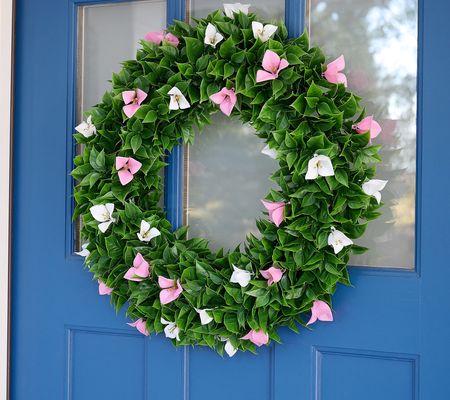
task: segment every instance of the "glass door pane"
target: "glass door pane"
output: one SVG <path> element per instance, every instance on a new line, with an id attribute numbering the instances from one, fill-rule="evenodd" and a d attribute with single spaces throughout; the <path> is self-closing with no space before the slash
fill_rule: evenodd
<path id="1" fill-rule="evenodd" d="M 236 118 L 229 118 L 218 112 L 213 116 L 211 125 L 205 128 L 201 134 L 197 134 L 194 145 L 189 147 L 186 161 L 187 171 L 185 171 L 187 192 L 185 198 L 185 222 L 190 226 L 189 235 L 204 237 L 211 240 L 211 248 L 215 249 L 220 248 L 231 249 L 243 242 L 249 232 L 257 233 L 255 219 L 263 217 L 260 199 L 264 198 L 274 184 L 268 178 L 277 168 L 277 162 L 260 153 L 265 143 L 254 135 L 254 130 L 250 125 L 245 125 Z M 284 1 L 265 0 L 252 3 L 250 10 L 267 20 L 280 20 L 284 15 Z M 223 1 L 192 0 L 189 12 L 192 17 L 200 18 L 217 9 L 222 9 Z"/>
<path id="2" fill-rule="evenodd" d="M 353 257 L 350 264 L 363 266 L 413 268 L 415 259 L 415 203 L 416 181 L 416 142 L 417 15 L 417 2 L 413 0 L 361 0 L 356 2 L 352 0 L 309 0 L 308 18 L 312 44 L 322 46 L 331 60 L 341 54 L 345 54 L 346 64 L 345 70 L 349 84 L 349 88 L 366 99 L 364 104 L 367 108 L 368 115 L 373 115 L 382 127 L 382 132 L 373 142 L 383 145 L 382 154 L 383 162 L 379 165 L 377 178 L 390 180 L 382 194 L 385 205 L 382 210 L 382 217 L 370 223 L 364 238 L 358 240 L 358 244 L 369 247 L 370 251 L 363 255 Z"/>
<path id="3" fill-rule="evenodd" d="M 83 114 L 102 99 L 104 93 L 111 89 L 111 80 L 113 72 L 120 72 L 122 61 L 135 58 L 136 52 L 139 46 L 139 41 L 150 31 L 160 31 L 166 27 L 166 0 L 139 0 L 137 1 L 88 5 L 82 5 L 78 7 L 77 44 L 77 78 L 76 125 L 84 118 Z M 80 219 L 77 219 L 75 229 L 75 249 L 80 250 Z"/>

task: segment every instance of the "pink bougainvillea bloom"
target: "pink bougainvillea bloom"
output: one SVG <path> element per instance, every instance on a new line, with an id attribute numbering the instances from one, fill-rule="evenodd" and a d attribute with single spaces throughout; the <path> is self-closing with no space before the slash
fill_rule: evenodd
<path id="1" fill-rule="evenodd" d="M 146 321 L 141 318 L 132 323 L 127 323 L 128 326 L 134 327 L 141 333 L 146 336 L 149 336 L 149 333 L 146 325 Z"/>
<path id="2" fill-rule="evenodd" d="M 116 169 L 117 169 L 120 182 L 123 186 L 128 184 L 133 178 L 135 173 L 139 171 L 142 165 L 140 162 L 130 157 L 122 157 L 118 156 L 116 159 Z"/>
<path id="3" fill-rule="evenodd" d="M 175 300 L 179 297 L 183 290 L 183 289 L 179 280 L 171 279 L 166 278 L 162 276 L 158 276 L 158 283 L 161 289 L 160 296 L 160 301 L 162 305 L 167 304 Z"/>
<path id="4" fill-rule="evenodd" d="M 98 290 L 100 295 L 109 295 L 112 293 L 113 289 L 113 288 L 108 287 L 105 283 L 100 280 L 98 280 L 98 284 L 99 284 Z"/>
<path id="5" fill-rule="evenodd" d="M 164 40 L 168 42 L 170 44 L 176 47 L 179 45 L 179 39 L 174 35 L 170 33 L 168 33 L 164 36 Z"/>
<path id="6" fill-rule="evenodd" d="M 265 208 L 268 210 L 269 214 L 269 220 L 273 222 L 277 227 L 283 222 L 284 218 L 284 213 L 285 203 L 283 202 L 271 202 L 263 200 L 261 200 Z"/>
<path id="7" fill-rule="evenodd" d="M 261 275 L 266 279 L 269 286 L 280 281 L 283 275 L 284 271 L 278 268 L 274 267 L 270 267 L 269 269 L 263 270 L 260 271 Z"/>
<path id="8" fill-rule="evenodd" d="M 144 40 L 149 41 L 147 42 L 152 42 L 158 45 L 161 44 L 161 43 L 164 38 L 164 32 L 158 32 L 152 31 L 154 32 L 149 32 L 145 35 Z"/>
<path id="9" fill-rule="evenodd" d="M 263 70 L 257 70 L 256 81 L 257 83 L 266 81 L 271 80 L 277 79 L 280 72 L 282 70 L 289 66 L 287 59 L 282 59 L 274 52 L 270 50 L 266 50 L 263 59 L 262 64 Z"/>
<path id="10" fill-rule="evenodd" d="M 237 97 L 233 89 L 228 89 L 225 87 L 218 92 L 213 94 L 209 97 L 212 102 L 219 105 L 221 110 L 225 115 L 230 116 L 231 113 L 237 101 Z"/>
<path id="11" fill-rule="evenodd" d="M 347 80 L 346 75 L 341 72 L 345 67 L 345 59 L 343 55 L 342 55 L 333 61 L 328 64 L 325 73 L 324 71 L 324 76 L 327 81 L 334 84 L 343 83 L 346 88 L 347 86 Z"/>
<path id="12" fill-rule="evenodd" d="M 361 134 L 370 131 L 370 138 L 372 139 L 376 137 L 380 134 L 381 130 L 381 127 L 378 122 L 376 122 L 373 118 L 373 116 L 368 116 L 356 124 L 355 123 L 352 127 L 357 133 Z"/>
<path id="13" fill-rule="evenodd" d="M 125 104 L 123 111 L 128 118 L 132 117 L 140 107 L 141 103 L 144 101 L 148 94 L 140 89 L 135 90 L 131 90 L 122 92 L 122 97 Z"/>
<path id="14" fill-rule="evenodd" d="M 307 324 L 308 325 L 312 324 L 318 320 L 323 321 L 333 321 L 333 317 L 332 312 L 329 306 L 326 302 L 319 300 L 315 300 L 311 309 L 311 313 L 312 313 L 311 317 Z"/>
<path id="15" fill-rule="evenodd" d="M 145 35 L 144 40 L 155 43 L 155 44 L 159 45 L 164 41 L 165 41 L 172 45 L 176 47 L 179 45 L 179 39 L 174 35 L 170 33 L 158 32 L 150 32 Z"/>
<path id="16" fill-rule="evenodd" d="M 257 346 L 259 347 L 263 345 L 268 343 L 269 339 L 269 335 L 262 330 L 258 330 L 258 331 L 252 329 L 248 332 L 249 333 L 240 339 L 245 340 L 249 340 Z"/>
<path id="17" fill-rule="evenodd" d="M 134 259 L 133 263 L 133 267 L 129 268 L 127 272 L 125 273 L 124 278 L 128 280 L 139 282 L 148 277 L 150 273 L 150 265 L 143 257 L 139 252 Z"/>

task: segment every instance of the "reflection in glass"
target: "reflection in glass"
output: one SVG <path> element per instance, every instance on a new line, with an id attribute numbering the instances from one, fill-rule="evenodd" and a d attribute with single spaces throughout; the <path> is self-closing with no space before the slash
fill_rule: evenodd
<path id="1" fill-rule="evenodd" d="M 349 0 L 311 0 L 309 20 L 312 44 L 323 47 L 330 60 L 344 53 L 346 60 L 346 72 L 350 88 L 366 99 L 365 104 L 369 116 L 373 114 L 384 130 L 373 142 L 383 145 L 382 155 L 383 163 L 379 165 L 377 178 L 390 180 L 387 186 L 382 192 L 384 204 L 382 217 L 370 224 L 365 236 L 356 243 L 369 247 L 370 251 L 351 260 L 352 265 L 413 268 L 414 264 L 416 141 L 416 87 L 417 65 L 417 3 L 413 0 L 363 0 L 356 2 Z"/>
<path id="2" fill-rule="evenodd" d="M 144 0 L 120 3 L 102 4 L 79 6 L 78 11 L 78 72 L 77 121 L 81 119 L 82 113 L 100 101 L 104 93 L 111 88 L 110 80 L 113 72 L 120 71 L 122 60 L 134 59 L 141 39 L 150 31 L 158 31 L 164 29 L 166 25 L 166 0 Z"/>
<path id="3" fill-rule="evenodd" d="M 101 100 L 104 93 L 111 89 L 111 77 L 113 72 L 118 72 L 121 68 L 120 63 L 124 60 L 135 58 L 136 51 L 139 46 L 139 42 L 147 32 L 162 30 L 166 24 L 166 0 L 143 0 L 122 3 L 101 4 L 78 6 L 77 63 L 77 83 L 76 126 L 83 118 L 83 113 Z M 80 250 L 80 220 L 77 220 L 75 228 L 75 249 Z"/>
<path id="4" fill-rule="evenodd" d="M 275 184 L 269 180 L 269 176 L 274 173 L 277 168 L 277 162 L 265 155 L 260 154 L 265 142 L 255 136 L 253 127 L 244 125 L 237 119 L 231 119 L 218 112 L 214 117 L 214 124 L 206 129 L 201 135 L 197 134 L 195 144 L 189 148 L 188 218 L 189 232 L 191 236 L 207 238 L 211 240 L 211 248 L 216 249 L 220 247 L 231 249 L 244 241 L 246 235 L 250 232 L 257 234 L 255 218 L 264 218 L 262 212 L 263 208 L 260 200 L 266 196 L 271 187 L 276 188 Z"/>
<path id="5" fill-rule="evenodd" d="M 197 134 L 194 145 L 189 147 L 188 173 L 188 188 L 186 221 L 189 225 L 190 237 L 206 237 L 211 240 L 211 248 L 215 249 L 220 248 L 231 249 L 243 242 L 248 232 L 257 233 L 255 219 L 264 217 L 260 200 L 267 195 L 271 187 L 276 188 L 275 184 L 268 179 L 274 173 L 278 166 L 277 162 L 260 153 L 264 145 L 264 141 L 255 136 L 253 128 L 248 125 L 244 125 L 237 119 L 230 119 L 219 112 L 212 116 L 212 124 L 204 129 L 201 135 Z M 284 0 L 265 0 L 252 3 L 250 10 L 267 20 L 280 19 L 284 17 Z M 216 9 L 222 9 L 224 1 L 214 0 L 190 0 L 190 16 L 200 19 Z"/>
<path id="6" fill-rule="evenodd" d="M 284 1 L 280 0 L 260 0 L 256 1 L 250 2 L 243 1 L 242 4 L 251 4 L 250 12 L 255 13 L 262 18 L 269 21 L 275 19 L 279 20 L 284 18 Z M 223 9 L 223 3 L 234 3 L 234 1 L 212 0 L 190 0 L 190 16 L 194 18 L 203 18 L 213 11 L 219 9 Z"/>

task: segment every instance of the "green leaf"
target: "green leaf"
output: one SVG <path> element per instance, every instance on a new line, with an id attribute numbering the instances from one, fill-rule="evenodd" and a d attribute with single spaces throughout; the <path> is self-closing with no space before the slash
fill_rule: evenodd
<path id="1" fill-rule="evenodd" d="M 155 110 L 150 110 L 146 115 L 143 121 L 145 123 L 154 123 L 157 119 L 157 114 Z"/>
<path id="2" fill-rule="evenodd" d="M 188 58 L 188 59 L 191 63 L 195 63 L 197 60 L 202 54 L 204 50 L 204 44 L 199 40 L 195 38 L 189 37 L 184 37 L 184 38 L 186 45 L 186 54 Z"/>
<path id="3" fill-rule="evenodd" d="M 348 187 L 348 177 L 347 172 L 343 169 L 336 169 L 335 172 L 335 177 L 337 181 L 343 185 L 343 186 Z"/>
<path id="4" fill-rule="evenodd" d="M 131 139 L 130 143 L 134 154 L 136 153 L 141 146 L 142 144 L 142 137 L 139 135 L 134 135 Z"/>
<path id="5" fill-rule="evenodd" d="M 239 332 L 239 323 L 238 325 L 237 315 L 234 313 L 227 312 L 224 317 L 223 322 L 227 330 L 230 332 L 238 334 Z"/>
<path id="6" fill-rule="evenodd" d="M 234 42 L 231 36 L 228 39 L 223 42 L 220 46 L 219 51 L 220 56 L 224 58 L 225 59 L 231 59 L 231 57 L 236 51 L 235 43 Z"/>

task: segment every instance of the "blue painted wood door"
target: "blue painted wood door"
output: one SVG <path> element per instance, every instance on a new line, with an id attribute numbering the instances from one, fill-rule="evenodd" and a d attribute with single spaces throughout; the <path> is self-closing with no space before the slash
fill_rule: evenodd
<path id="1" fill-rule="evenodd" d="M 71 169 L 74 91 L 73 84 L 76 0 L 17 0 L 14 138 L 14 169 L 11 398 L 15 400 L 165 399 L 218 400 L 226 399 L 407 400 L 450 400 L 450 385 L 446 382 L 449 356 L 450 318 L 448 293 L 450 246 L 450 199 L 447 114 L 450 101 L 450 85 L 446 77 L 446 67 L 450 62 L 448 48 L 450 4 L 439 0 L 419 1 L 418 169 L 417 178 L 416 269 L 409 271 L 353 268 L 351 272 L 354 288 L 339 287 L 334 300 L 336 323 L 316 325 L 314 330 L 297 335 L 282 329 L 283 344 L 260 350 L 258 356 L 243 354 L 224 360 L 208 349 L 174 349 L 162 335 L 147 339 L 125 326 L 126 319 L 122 311 L 117 317 L 106 299 L 98 297 L 96 286 L 73 253 L 73 230 L 71 222 L 71 183 L 68 174 Z M 288 0 L 286 4 L 286 17 L 292 35 L 301 32 L 303 1 Z M 180 171 L 170 167 L 168 174 L 170 213 L 175 224 L 179 219 L 180 198 L 175 198 Z M 181 17 L 184 9 L 180 2 L 169 0 L 168 19 Z M 171 162 L 179 161 L 180 153 L 175 153 Z"/>

